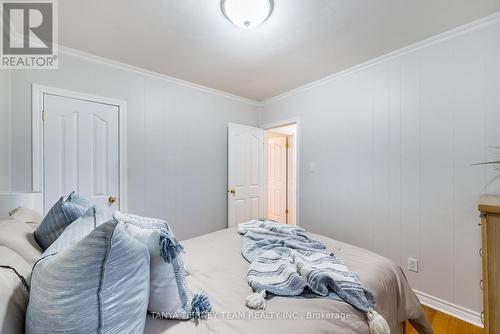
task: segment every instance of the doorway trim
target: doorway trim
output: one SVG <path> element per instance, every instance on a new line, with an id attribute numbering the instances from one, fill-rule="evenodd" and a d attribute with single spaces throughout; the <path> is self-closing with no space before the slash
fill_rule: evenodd
<path id="1" fill-rule="evenodd" d="M 300 120 L 297 116 L 293 118 L 287 119 L 279 121 L 267 123 L 262 125 L 263 131 L 271 130 L 271 129 L 285 126 L 295 124 L 296 126 L 296 136 L 295 140 L 296 148 L 295 164 L 296 172 L 295 197 L 295 225 L 300 227 L 300 130 Z M 265 147 L 264 156 L 264 165 L 267 166 L 267 134 L 264 138 L 265 142 L 264 149 Z M 265 205 L 265 212 L 267 212 L 267 194 L 268 192 L 266 187 L 266 190 L 264 199 Z M 267 171 L 264 175 L 265 179 L 265 183 L 267 186 Z"/>
<path id="2" fill-rule="evenodd" d="M 43 117 L 44 95 L 52 95 L 70 98 L 114 106 L 118 107 L 119 131 L 119 184 L 120 210 L 126 212 L 128 207 L 127 196 L 127 138 L 126 133 L 127 129 L 126 122 L 126 102 L 122 100 L 83 93 L 52 87 L 36 84 L 32 84 L 32 192 L 41 193 L 44 198 L 44 172 L 43 168 L 44 164 L 44 134 Z M 44 212 L 46 208 L 43 208 Z"/>

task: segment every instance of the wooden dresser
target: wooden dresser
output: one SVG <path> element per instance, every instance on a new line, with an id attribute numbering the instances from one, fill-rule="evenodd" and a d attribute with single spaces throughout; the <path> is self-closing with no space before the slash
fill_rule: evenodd
<path id="1" fill-rule="evenodd" d="M 481 214 L 482 245 L 483 281 L 483 299 L 484 311 L 483 318 L 485 329 L 484 334 L 500 334 L 500 195 L 484 195 L 480 197 L 479 206 L 479 210 Z"/>

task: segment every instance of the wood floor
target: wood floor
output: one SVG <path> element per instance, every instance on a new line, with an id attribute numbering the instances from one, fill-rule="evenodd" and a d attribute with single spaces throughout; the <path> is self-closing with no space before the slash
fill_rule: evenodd
<path id="1" fill-rule="evenodd" d="M 481 334 L 483 333 L 482 329 L 473 325 L 440 312 L 424 306 L 424 310 L 434 330 L 434 334 Z M 406 334 L 419 334 L 411 326 L 408 322 L 406 325 Z"/>

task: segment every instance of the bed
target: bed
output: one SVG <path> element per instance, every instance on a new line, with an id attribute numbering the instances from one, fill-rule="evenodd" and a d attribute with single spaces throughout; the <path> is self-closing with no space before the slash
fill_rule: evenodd
<path id="1" fill-rule="evenodd" d="M 187 283 L 192 291 L 203 291 L 209 296 L 214 310 L 208 319 L 182 321 L 158 319 L 149 313 L 146 321 L 145 334 L 190 334 L 213 333 L 227 334 L 238 333 L 328 333 L 345 334 L 349 333 L 370 334 L 364 313 L 359 312 L 346 303 L 320 298 L 309 299 L 278 297 L 273 297 L 268 301 L 266 311 L 256 311 L 248 309 L 245 305 L 245 299 L 251 292 L 246 275 L 248 264 L 240 254 L 242 238 L 234 228 L 229 228 L 181 242 L 185 248 L 184 258 L 188 272 Z M 404 320 L 409 320 L 418 331 L 423 334 L 433 333 L 431 327 L 425 317 L 420 304 L 399 267 L 389 260 L 372 252 L 319 235 L 309 235 L 323 242 L 329 252 L 333 252 L 345 262 L 349 269 L 357 273 L 365 287 L 374 293 L 377 303 L 376 309 L 388 322 L 392 333 L 402 333 Z M 28 276 L 31 268 L 43 253 L 34 239 L 33 232 L 42 217 L 30 210 L 20 209 L 7 220 L 0 222 L 0 259 Z M 18 277 L 8 270 L 0 270 L 0 277 L 0 301 L 0 332 L 20 333 L 24 331 L 24 315 L 27 304 L 27 295 L 19 296 L 17 303 L 13 302 L 19 283 Z"/>
<path id="2" fill-rule="evenodd" d="M 196 321 L 161 320 L 150 314 L 147 319 L 145 333 L 150 334 L 253 333 L 263 334 L 270 333 L 331 333 L 342 334 L 353 333 L 370 334 L 364 313 L 359 312 L 346 303 L 319 298 L 309 299 L 281 297 L 274 296 L 268 301 L 266 311 L 256 311 L 248 309 L 245 305 L 245 299 L 251 292 L 246 275 L 248 264 L 241 255 L 241 237 L 233 227 L 184 241 L 185 253 L 184 257 L 189 274 L 187 278 L 189 286 L 195 291 L 204 291 L 210 298 L 213 308 L 213 313 L 208 319 Z M 374 293 L 377 303 L 377 310 L 387 321 L 391 328 L 391 333 L 403 333 L 403 324 L 406 319 L 422 334 L 433 333 L 417 298 L 411 289 L 400 267 L 388 259 L 366 250 L 319 235 L 309 235 L 323 242 L 329 251 L 334 253 L 343 260 L 350 270 L 358 273 L 363 284 Z"/>

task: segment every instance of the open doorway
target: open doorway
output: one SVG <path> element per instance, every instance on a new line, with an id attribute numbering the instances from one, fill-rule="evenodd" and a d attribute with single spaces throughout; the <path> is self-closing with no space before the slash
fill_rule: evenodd
<path id="1" fill-rule="evenodd" d="M 267 206 L 266 217 L 283 224 L 296 225 L 297 201 L 296 195 L 297 179 L 297 123 L 285 125 L 266 129 L 266 137 L 267 160 L 266 164 L 267 186 Z"/>

